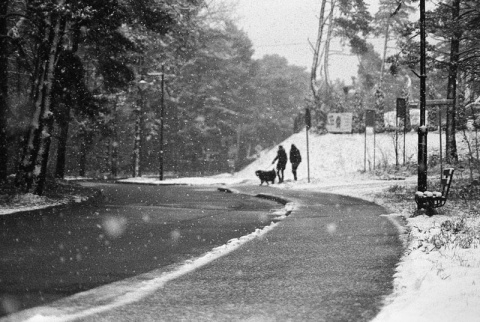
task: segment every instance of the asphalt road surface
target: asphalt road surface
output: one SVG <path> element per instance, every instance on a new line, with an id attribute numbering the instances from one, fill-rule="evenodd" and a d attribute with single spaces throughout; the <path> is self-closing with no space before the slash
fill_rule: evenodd
<path id="1" fill-rule="evenodd" d="M 244 195 L 221 193 L 214 187 L 158 186 L 108 184 L 94 184 L 103 190 L 105 201 L 96 205 L 83 205 L 67 210 L 51 210 L 18 215 L 0 216 L 0 243 L 1 247 L 0 266 L 0 297 L 2 301 L 0 316 L 5 315 L 7 310 L 19 310 L 48 303 L 67 296 L 198 256 L 230 240 L 247 234 L 270 223 L 268 212 L 284 207 L 274 202 Z"/>
<path id="2" fill-rule="evenodd" d="M 395 225 L 385 216 L 386 210 L 382 207 L 370 202 L 354 198 L 311 191 L 296 191 L 255 186 L 238 186 L 238 190 L 245 192 L 271 194 L 293 201 L 296 205 L 291 214 L 262 237 L 252 240 L 233 252 L 189 273 L 172 280 L 144 296 L 128 303 L 110 303 L 99 309 L 105 302 L 99 302 L 71 312 L 70 308 L 89 299 L 85 297 L 70 300 L 56 307 L 62 317 L 76 317 L 75 321 L 89 322 L 130 321 L 196 321 L 252 321 L 271 322 L 275 321 L 350 322 L 370 321 L 379 312 L 384 298 L 392 292 L 393 273 L 402 253 L 402 248 Z"/>
<path id="3" fill-rule="evenodd" d="M 299 191 L 253 186 L 237 186 L 237 190 L 243 193 L 273 195 L 293 202 L 290 215 L 263 230 L 234 250 L 192 268 L 189 264 L 177 266 L 173 265 L 140 274 L 141 265 L 134 263 L 130 271 L 133 277 L 64 298 L 51 304 L 26 310 L 10 315 L 6 321 L 80 321 L 84 322 L 159 321 L 330 321 L 370 321 L 381 309 L 384 298 L 392 293 L 395 268 L 403 251 L 396 227 L 381 206 L 355 198 L 312 191 Z M 104 260 L 107 269 L 95 266 L 89 269 L 100 272 L 96 276 L 118 274 L 123 279 L 127 260 L 134 261 L 143 255 L 147 262 L 156 262 L 155 252 L 142 250 L 145 245 L 154 244 L 152 250 L 167 248 L 166 263 L 185 258 L 179 240 L 191 233 L 192 247 L 201 254 L 213 247 L 201 236 L 210 236 L 219 241 L 217 231 L 232 225 L 237 237 L 245 234 L 265 222 L 264 215 L 252 204 L 258 199 L 235 194 L 214 193 L 210 188 L 192 188 L 197 192 L 167 189 L 164 196 L 147 193 L 158 188 L 141 186 L 114 186 L 105 190 L 108 199 L 104 214 L 101 218 L 93 212 L 90 216 L 86 216 L 88 208 L 74 217 L 88 217 L 94 224 L 74 224 L 75 230 L 64 229 L 64 235 L 81 235 L 95 226 L 98 231 L 92 235 L 96 246 L 103 249 L 94 260 Z M 88 240 L 76 245 L 67 244 L 65 236 L 60 244 L 55 242 L 56 248 L 71 249 L 60 263 L 72 262 L 65 275 L 82 275 L 83 257 L 93 256 L 93 246 L 84 252 L 78 251 Z M 213 201 L 221 196 L 237 198 L 231 208 L 246 208 L 237 216 L 230 217 L 226 209 L 219 210 Z M 168 200 L 162 207 L 173 212 L 164 211 L 164 218 L 156 220 L 152 208 L 159 207 L 161 198 Z M 28 256 L 37 257 L 34 250 L 24 246 L 22 261 L 29 261 Z M 176 199 L 186 200 L 182 206 L 168 197 L 169 193 L 175 194 Z M 32 280 L 41 284 L 50 279 L 37 277 Z M 127 257 L 125 247 L 130 247 L 135 254 Z M 263 209 L 265 213 L 272 209 L 272 204 L 266 203 Z M 188 231 L 201 227 L 202 235 Z M 190 209 L 199 202 L 205 208 Z M 135 204 L 126 201 L 127 197 L 139 201 Z M 171 247 L 180 250 L 171 254 L 167 251 Z M 129 230 L 139 230 L 141 234 L 133 234 Z M 51 260 L 59 262 L 56 254 Z M 82 289 L 76 284 L 71 283 L 78 290 Z M 165 231 L 157 236 L 155 231 Z M 244 229 L 245 224 L 253 229 Z M 75 258 L 79 252 L 82 258 Z M 9 244 L 21 242 L 14 240 Z"/>

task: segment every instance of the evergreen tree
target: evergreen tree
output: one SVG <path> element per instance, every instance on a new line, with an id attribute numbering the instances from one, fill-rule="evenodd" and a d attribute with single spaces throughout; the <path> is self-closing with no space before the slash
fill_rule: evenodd
<path id="1" fill-rule="evenodd" d="M 5 181 L 7 177 L 8 152 L 7 145 L 7 122 L 8 100 L 8 58 L 7 17 L 9 1 L 4 0 L 0 4 L 0 182 Z"/>
<path id="2" fill-rule="evenodd" d="M 134 78 L 125 55 L 128 50 L 140 52 L 144 49 L 142 42 L 131 39 L 128 28 L 130 27 L 164 35 L 179 22 L 175 17 L 182 17 L 184 11 L 192 12 L 191 6 L 197 6 L 201 3 L 180 1 L 169 3 L 150 1 L 119 2 L 115 0 L 103 1 L 86 0 L 75 2 L 64 0 L 50 1 L 29 1 L 23 14 L 30 23 L 38 28 L 26 28 L 22 29 L 24 41 L 32 44 L 34 56 L 30 99 L 33 115 L 25 141 L 25 148 L 18 168 L 17 183 L 24 191 L 41 194 L 44 186 L 54 121 L 57 120 L 63 132 L 67 133 L 71 107 L 88 110 L 95 106 L 92 94 L 100 89 L 95 86 L 89 86 L 87 77 L 87 86 L 77 83 L 72 86 L 62 74 L 71 76 L 75 75 L 77 80 L 81 80 L 85 69 L 80 65 L 93 67 L 93 78 L 101 77 L 107 88 L 123 87 Z M 63 174 L 62 156 L 59 155 L 57 174 L 60 178 Z M 60 143 L 60 154 L 64 154 L 65 141 Z M 63 67 L 59 65 L 66 63 Z"/>
<path id="3" fill-rule="evenodd" d="M 457 86 L 459 78 L 471 79 L 475 72 L 468 67 L 478 61 L 478 47 L 475 40 L 478 35 L 479 7 L 478 1 L 464 0 L 450 0 L 439 4 L 426 14 L 426 30 L 428 35 L 427 54 L 427 70 L 429 70 L 428 79 L 430 92 L 428 96 L 435 99 L 442 98 L 452 99 L 454 103 L 448 107 L 447 113 L 446 142 L 446 160 L 451 163 L 458 161 L 458 155 L 455 134 L 457 126 L 458 90 Z M 419 58 L 419 47 L 418 42 L 413 40 L 413 36 L 418 34 L 418 23 L 407 25 L 402 34 L 400 43 L 402 50 L 400 55 L 395 60 L 394 68 L 402 64 L 407 67 L 415 70 L 418 66 Z"/>

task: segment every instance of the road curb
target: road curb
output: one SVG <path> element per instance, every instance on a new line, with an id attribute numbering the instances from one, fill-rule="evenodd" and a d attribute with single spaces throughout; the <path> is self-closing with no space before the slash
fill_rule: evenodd
<path id="1" fill-rule="evenodd" d="M 249 194 L 250 195 L 259 198 L 266 199 L 278 202 L 279 203 L 285 205 L 292 202 L 288 200 L 277 196 L 260 193 L 261 194 Z M 249 195 L 247 193 L 243 192 L 240 191 L 235 189 L 222 187 L 218 187 L 217 190 L 221 192 L 228 193 L 245 194 Z"/>
<path id="2" fill-rule="evenodd" d="M 141 182 L 130 182 L 114 181 L 114 183 L 119 184 L 123 184 L 140 185 L 159 186 L 172 186 L 176 185 L 187 186 L 190 184 L 184 183 L 163 183 Z"/>
<path id="3" fill-rule="evenodd" d="M 255 197 L 265 199 L 274 201 L 284 205 L 286 205 L 291 202 L 290 201 L 281 197 L 276 196 L 272 195 L 262 194 L 256 194 Z"/>
<path id="4" fill-rule="evenodd" d="M 240 192 L 236 191 L 233 189 L 221 187 L 218 187 L 217 190 L 221 192 L 228 193 L 238 193 Z"/>
<path id="5" fill-rule="evenodd" d="M 287 199 L 280 197 L 277 196 L 260 193 L 261 194 L 248 194 L 235 189 L 228 188 L 222 187 L 218 187 L 217 190 L 221 192 L 228 193 L 232 193 L 250 195 L 254 197 L 273 201 L 283 205 L 284 207 L 285 212 L 282 216 L 286 216 L 290 215 L 293 210 L 293 203 Z"/>

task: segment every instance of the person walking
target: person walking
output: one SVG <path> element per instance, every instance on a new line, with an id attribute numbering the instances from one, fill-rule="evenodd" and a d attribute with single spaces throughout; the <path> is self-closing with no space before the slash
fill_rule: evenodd
<path id="1" fill-rule="evenodd" d="M 290 160 L 292 168 L 292 172 L 294 177 L 295 182 L 297 179 L 297 169 L 302 160 L 301 157 L 300 151 L 298 149 L 294 144 L 291 145 L 290 154 Z"/>
<path id="2" fill-rule="evenodd" d="M 278 160 L 276 168 L 277 170 L 277 174 L 279 179 L 279 183 L 282 183 L 284 180 L 284 171 L 288 160 L 287 159 L 287 155 L 284 148 L 280 145 L 278 148 L 277 155 L 273 161 L 272 164 L 273 164 Z"/>

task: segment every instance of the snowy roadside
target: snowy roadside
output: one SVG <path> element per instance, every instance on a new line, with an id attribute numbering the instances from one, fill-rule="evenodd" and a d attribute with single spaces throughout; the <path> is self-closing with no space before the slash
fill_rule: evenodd
<path id="1" fill-rule="evenodd" d="M 98 191 L 83 187 L 76 186 L 69 184 L 64 184 L 58 183 L 55 192 L 48 196 L 39 196 L 31 193 L 23 194 L 6 194 L 4 195 L 0 194 L 0 216 L 43 209 L 48 209 L 54 207 L 62 207 L 70 205 L 88 202 L 102 196 Z"/>

